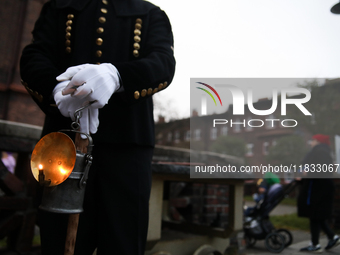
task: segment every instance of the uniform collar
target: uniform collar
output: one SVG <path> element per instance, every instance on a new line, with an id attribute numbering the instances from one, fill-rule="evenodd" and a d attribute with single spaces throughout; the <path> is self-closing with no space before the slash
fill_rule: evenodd
<path id="1" fill-rule="evenodd" d="M 149 10 L 155 7 L 154 5 L 148 2 L 141 0 L 108 0 L 114 5 L 116 12 L 118 16 L 122 16 L 141 15 L 146 14 L 150 11 Z M 80 11 L 91 1 L 95 1 L 93 0 L 56 0 L 56 7 L 59 8 L 67 8 L 67 7 L 75 9 L 76 11 Z"/>

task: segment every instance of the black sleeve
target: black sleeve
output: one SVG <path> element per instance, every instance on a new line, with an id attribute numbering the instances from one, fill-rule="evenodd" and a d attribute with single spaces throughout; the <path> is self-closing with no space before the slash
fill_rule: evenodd
<path id="1" fill-rule="evenodd" d="M 51 107 L 49 107 L 54 101 L 51 95 L 54 88 L 58 82 L 54 79 L 62 72 L 57 67 L 58 33 L 57 32 L 58 28 L 57 11 L 54 2 L 47 2 L 43 7 L 40 15 L 35 24 L 33 32 L 33 42 L 24 48 L 20 61 L 20 72 L 23 84 L 28 91 L 39 106 L 45 113 Z"/>

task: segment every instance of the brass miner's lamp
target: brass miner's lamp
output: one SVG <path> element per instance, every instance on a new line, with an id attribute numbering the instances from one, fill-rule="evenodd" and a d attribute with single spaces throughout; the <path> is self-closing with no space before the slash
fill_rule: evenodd
<path id="1" fill-rule="evenodd" d="M 79 120 L 81 117 L 81 111 L 90 105 L 88 105 L 76 111 L 75 114 L 76 121 L 72 123 L 72 130 L 62 130 L 48 134 L 42 138 L 36 145 L 32 153 L 31 164 L 31 169 L 34 177 L 44 188 L 42 202 L 39 208 L 48 211 L 58 213 L 64 213 L 73 214 L 82 212 L 86 181 L 88 176 L 89 169 L 92 163 L 92 158 L 91 154 L 92 146 L 92 139 L 90 135 L 78 131 L 79 127 Z M 61 131 L 68 132 L 74 132 L 85 135 L 88 140 L 88 144 L 87 153 L 76 151 L 76 147 L 71 138 Z"/>

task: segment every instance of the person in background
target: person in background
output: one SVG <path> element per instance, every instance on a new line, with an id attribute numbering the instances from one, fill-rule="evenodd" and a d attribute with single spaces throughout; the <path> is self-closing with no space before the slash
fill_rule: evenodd
<path id="1" fill-rule="evenodd" d="M 258 190 L 258 192 L 253 194 L 253 198 L 256 203 L 257 203 L 264 199 L 265 192 L 267 191 L 266 182 L 266 181 L 261 178 L 261 180 L 260 178 L 257 182 Z"/>
<path id="2" fill-rule="evenodd" d="M 323 250 L 319 242 L 320 231 L 323 230 L 329 239 L 328 243 L 325 249 L 328 250 L 340 244 L 340 238 L 332 231 L 327 222 L 332 217 L 332 207 L 334 195 L 334 189 L 335 191 L 333 180 L 329 178 L 306 178 L 309 176 L 305 174 L 305 178 L 300 179 L 300 188 L 297 202 L 298 208 L 298 217 L 305 217 L 309 218 L 310 224 L 311 242 L 309 246 L 300 249 L 301 252 L 306 252 L 321 253 Z M 303 160 L 301 165 L 326 164 L 328 165 L 333 163 L 330 150 L 330 143 L 329 136 L 321 134 L 317 134 L 312 137 L 311 147 L 312 147 Z"/>
<path id="3" fill-rule="evenodd" d="M 266 188 L 260 185 L 264 183 L 264 181 L 261 177 L 261 179 L 258 179 L 256 183 L 257 188 L 257 192 L 252 195 L 252 197 L 255 203 L 255 206 L 247 207 L 249 206 L 244 206 L 244 216 L 252 216 L 258 206 L 258 203 L 262 201 L 264 198 L 264 193 L 266 192 Z"/>

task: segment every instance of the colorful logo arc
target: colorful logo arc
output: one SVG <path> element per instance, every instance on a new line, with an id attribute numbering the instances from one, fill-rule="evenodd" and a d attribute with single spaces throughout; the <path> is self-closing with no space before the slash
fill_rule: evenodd
<path id="1" fill-rule="evenodd" d="M 222 106 L 222 102 L 220 97 L 216 90 L 211 86 L 207 84 L 200 82 L 196 82 L 199 84 L 203 85 L 207 87 L 212 91 L 214 92 L 214 93 L 218 98 L 220 102 L 221 106 Z M 213 95 L 207 90 L 203 88 L 199 87 L 197 87 L 197 88 L 202 90 L 206 92 L 206 93 L 210 95 L 214 102 L 217 107 L 217 105 L 216 101 Z"/>

